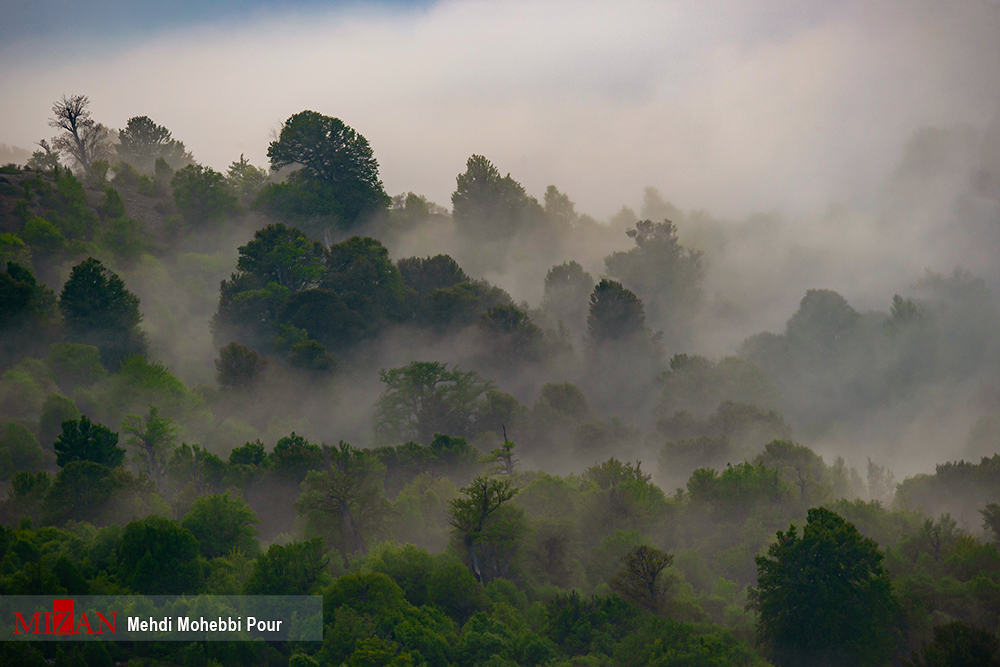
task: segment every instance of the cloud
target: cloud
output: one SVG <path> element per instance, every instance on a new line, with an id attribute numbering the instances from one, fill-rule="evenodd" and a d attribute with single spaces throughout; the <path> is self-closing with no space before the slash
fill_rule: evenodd
<path id="1" fill-rule="evenodd" d="M 483 153 L 539 197 L 551 182 L 577 200 L 579 209 L 602 217 L 640 197 L 643 185 L 653 184 L 678 205 L 737 217 L 756 210 L 821 208 L 832 202 L 865 203 L 881 186 L 915 127 L 963 122 L 985 124 L 996 113 L 1000 58 L 990 36 L 997 34 L 998 6 L 987 2 L 870 6 L 851 1 L 792 11 L 783 3 L 529 2 L 444 2 L 415 8 L 401 5 L 277 8 L 242 17 L 226 15 L 124 43 L 121 35 L 57 46 L 50 57 L 42 38 L 26 38 L 0 51 L 0 116 L 5 120 L 0 141 L 25 146 L 52 133 L 45 123 L 53 101 L 66 92 L 89 94 L 96 119 L 117 128 L 133 115 L 147 115 L 171 129 L 203 163 L 222 170 L 242 153 L 264 165 L 269 137 L 289 115 L 308 108 L 339 117 L 370 139 L 389 192 L 417 191 L 445 205 L 469 154 Z"/>

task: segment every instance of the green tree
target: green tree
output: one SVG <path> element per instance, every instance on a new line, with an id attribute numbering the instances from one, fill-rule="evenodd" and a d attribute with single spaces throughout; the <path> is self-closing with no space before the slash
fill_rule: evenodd
<path id="1" fill-rule="evenodd" d="M 626 232 L 635 241 L 636 247 L 626 252 L 616 252 L 605 259 L 608 275 L 632 290 L 647 306 L 649 316 L 655 327 L 665 329 L 670 341 L 686 335 L 685 324 L 701 299 L 700 281 L 702 277 L 701 252 L 685 249 L 678 240 L 675 225 L 667 219 L 660 223 L 644 220 L 636 223 L 635 228 Z"/>
<path id="2" fill-rule="evenodd" d="M 463 282 L 469 282 L 470 278 L 452 257 L 442 254 L 431 257 L 424 258 L 414 257 L 400 259 L 396 264 L 406 286 L 411 288 L 422 296 L 427 296 L 436 290 L 450 287 Z"/>
<path id="3" fill-rule="evenodd" d="M 119 434 L 100 424 L 92 423 L 85 415 L 77 421 L 67 421 L 62 423 L 62 432 L 54 443 L 58 466 L 63 467 L 75 461 L 88 461 L 112 468 L 118 467 L 124 464 L 126 451 L 118 446 Z"/>
<path id="4" fill-rule="evenodd" d="M 452 195 L 453 217 L 459 231 L 475 239 L 488 240 L 508 239 L 535 220 L 542 217 L 542 209 L 534 198 L 528 196 L 522 186 L 508 175 L 504 177 L 488 159 L 481 155 L 473 155 L 468 159 L 465 172 L 456 177 L 456 191 Z"/>
<path id="5" fill-rule="evenodd" d="M 135 461 L 139 469 L 154 485 L 158 492 L 161 488 L 176 439 L 176 430 L 171 419 L 160 417 L 158 409 L 150 404 L 149 411 L 145 417 L 130 414 L 125 417 L 121 429 L 128 437 L 126 443 L 135 449 Z"/>
<path id="6" fill-rule="evenodd" d="M 621 558 L 622 568 L 609 582 L 610 588 L 624 599 L 632 602 L 652 613 L 660 613 L 665 611 L 668 595 L 674 582 L 671 576 L 663 573 L 672 564 L 673 556 L 648 545 L 637 545 Z"/>
<path id="7" fill-rule="evenodd" d="M 34 471 L 43 465 L 45 458 L 38 441 L 30 431 L 18 424 L 8 423 L 0 428 L 0 480 L 9 480 L 14 473 L 21 471 Z"/>
<path id="8" fill-rule="evenodd" d="M 139 308 L 139 299 L 127 289 L 119 276 L 104 267 L 101 262 L 93 258 L 89 258 L 73 268 L 59 298 L 59 307 L 63 317 L 67 335 L 73 342 L 95 345 L 100 351 L 103 364 L 108 368 L 116 369 L 126 357 L 137 354 L 144 354 L 147 347 L 146 336 L 138 328 L 142 318 Z"/>
<path id="9" fill-rule="evenodd" d="M 231 498 L 228 492 L 224 494 L 213 494 L 200 497 L 194 504 L 181 521 L 181 526 L 192 533 L 198 542 L 200 551 L 203 556 L 210 559 L 224 556 L 236 549 L 249 557 L 256 557 L 260 551 L 260 546 L 256 538 L 257 530 L 254 526 L 260 522 L 255 514 L 241 498 Z"/>
<path id="10" fill-rule="evenodd" d="M 960 620 L 955 620 L 934 628 L 934 639 L 932 643 L 913 653 L 910 661 L 903 661 L 907 667 L 1000 667 L 1000 642 L 995 635 L 987 630 L 973 627 Z"/>
<path id="11" fill-rule="evenodd" d="M 504 506 L 518 492 L 517 488 L 513 487 L 510 480 L 501 480 L 478 476 L 468 485 L 460 490 L 466 497 L 451 500 L 448 520 L 466 548 L 472 572 L 478 582 L 485 583 L 476 552 L 476 544 L 482 537 L 490 517 Z"/>
<path id="12" fill-rule="evenodd" d="M 188 225 L 199 227 L 220 222 L 238 212 L 238 204 L 236 198 L 231 192 L 223 175 L 210 168 L 199 165 L 190 165 L 174 173 L 170 183 L 173 190 L 174 201 Z"/>
<path id="13" fill-rule="evenodd" d="M 753 462 L 778 471 L 784 481 L 794 485 L 799 489 L 799 503 L 805 506 L 819 504 L 829 500 L 832 491 L 831 476 L 823 459 L 807 447 L 788 441 L 776 440 L 767 444 L 764 451 L 756 457 Z"/>
<path id="14" fill-rule="evenodd" d="M 244 205 L 249 205 L 257 196 L 268 180 L 268 172 L 252 164 L 241 154 L 239 161 L 234 161 L 229 167 L 226 174 L 226 180 L 230 188 Z"/>
<path id="15" fill-rule="evenodd" d="M 590 297 L 590 310 L 587 319 L 587 338 L 590 345 L 595 347 L 605 342 L 618 342 L 641 341 L 649 338 L 649 331 L 645 323 L 645 313 L 642 301 L 632 292 L 625 288 L 621 283 L 610 280 L 602 280 L 594 289 Z"/>
<path id="16" fill-rule="evenodd" d="M 308 518 L 314 530 L 328 529 L 331 518 L 340 528 L 337 537 L 345 555 L 366 552 L 369 543 L 383 535 L 392 512 L 391 504 L 384 498 L 382 485 L 385 469 L 374 456 L 363 450 L 356 449 L 342 441 L 337 448 L 326 448 L 324 454 L 330 460 L 328 469 L 310 471 L 302 485 L 302 495 L 296 503 L 296 510 Z"/>
<path id="17" fill-rule="evenodd" d="M 553 267 L 547 272 L 544 284 L 543 308 L 552 313 L 567 327 L 578 336 L 582 336 L 586 329 L 589 306 L 589 298 L 595 287 L 595 282 L 592 276 L 575 261 L 570 261 Z"/>
<path id="18" fill-rule="evenodd" d="M 18 358 L 33 351 L 52 340 L 58 316 L 54 292 L 43 285 L 39 285 L 30 270 L 14 262 L 6 262 L 6 271 L 0 272 L 0 347 L 5 358 Z"/>
<path id="19" fill-rule="evenodd" d="M 380 379 L 387 387 L 376 404 L 373 420 L 376 436 L 380 442 L 404 442 L 412 440 L 429 445 L 437 432 L 458 437 L 470 437 L 479 398 L 492 386 L 492 382 L 485 380 L 473 371 L 447 370 L 447 364 L 436 362 L 414 362 L 405 367 L 380 371 Z"/>
<path id="20" fill-rule="evenodd" d="M 198 593 L 203 586 L 203 575 L 198 559 L 198 542 L 192 534 L 176 522 L 157 516 L 152 516 L 128 524 L 123 532 L 119 555 L 120 576 L 135 593 L 150 595 L 173 595 Z"/>
<path id="21" fill-rule="evenodd" d="M 129 164 L 141 171 L 149 174 L 153 173 L 156 160 L 163 159 L 174 170 L 181 169 L 192 164 L 193 160 L 191 154 L 187 152 L 183 143 L 172 138 L 171 133 L 167 128 L 157 124 L 145 115 L 129 118 L 124 129 L 119 130 L 116 149 L 119 160 Z"/>
<path id="22" fill-rule="evenodd" d="M 767 554 L 755 557 L 758 570 L 757 587 L 749 591 L 749 607 L 759 613 L 758 636 L 768 647 L 773 660 L 778 667 L 797 666 L 883 665 L 887 663 L 895 647 L 894 625 L 899 606 L 883 563 L 883 556 L 874 540 L 861 536 L 855 527 L 830 510 L 814 507 L 808 511 L 807 523 L 800 538 L 793 524 L 786 533 L 779 531 Z"/>
<path id="23" fill-rule="evenodd" d="M 268 357 L 235 342 L 232 342 L 219 350 L 219 358 L 215 361 L 217 382 L 220 386 L 238 390 L 247 390 L 253 387 L 259 380 L 268 367 L 269 363 Z"/>
<path id="24" fill-rule="evenodd" d="M 362 217 L 388 206 L 390 199 L 384 190 L 378 174 L 378 164 L 366 139 L 339 119 L 325 116 L 313 111 L 304 111 L 290 117 L 283 126 L 277 140 L 270 143 L 268 150 L 271 168 L 275 170 L 294 165 L 302 166 L 288 177 L 291 186 L 308 190 L 311 186 L 324 191 L 324 197 L 335 201 L 343 228 L 351 227 L 358 223 Z"/>
<path id="25" fill-rule="evenodd" d="M 251 573 L 244 587 L 244 595 L 305 595 L 311 593 L 320 582 L 329 561 L 323 554 L 323 542 L 320 537 L 304 542 L 293 542 L 286 545 L 272 544 L 267 551 L 256 559 Z"/>

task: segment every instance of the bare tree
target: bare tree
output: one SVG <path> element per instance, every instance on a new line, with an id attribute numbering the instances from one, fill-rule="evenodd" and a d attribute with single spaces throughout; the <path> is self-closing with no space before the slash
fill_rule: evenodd
<path id="1" fill-rule="evenodd" d="M 110 156 L 109 145 L 109 132 L 105 126 L 94 121 L 88 108 L 89 100 L 86 95 L 75 95 L 68 97 L 64 95 L 53 107 L 54 118 L 49 121 L 49 125 L 65 132 L 53 140 L 53 147 L 71 156 L 88 177 L 94 162 L 101 159 L 106 159 Z"/>

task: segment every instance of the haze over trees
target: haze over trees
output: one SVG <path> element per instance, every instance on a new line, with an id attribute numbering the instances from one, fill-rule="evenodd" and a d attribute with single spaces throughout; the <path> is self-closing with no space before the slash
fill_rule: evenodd
<path id="1" fill-rule="evenodd" d="M 199 162 L 168 129 L 141 115 L 114 133 L 93 119 L 84 95 L 57 102 L 60 138 L 0 170 L 0 594 L 322 594 L 324 641 L 316 645 L 204 642 L 169 651 L 150 645 L 99 644 L 99 649 L 6 643 L 0 649 L 4 664 L 187 664 L 479 665 L 855 665 L 996 663 L 1000 622 L 1000 412 L 991 388 L 1000 369 L 1000 317 L 991 280 L 962 271 L 916 275 L 911 286 L 872 284 L 876 311 L 836 285 L 810 284 L 789 301 L 776 292 L 740 302 L 759 251 L 769 231 L 681 211 L 647 187 L 640 215 L 625 206 L 609 221 L 596 221 L 553 184 L 539 198 L 483 155 L 472 155 L 456 178 L 450 211 L 416 193 L 386 194 L 373 145 L 341 119 L 309 110 L 290 116 L 268 148 L 269 170 L 236 158 L 223 173 Z M 942 435 L 919 433 L 930 412 Z M 766 320 L 781 325 L 763 332 L 747 323 Z M 728 336 L 725 354 L 705 341 Z"/>

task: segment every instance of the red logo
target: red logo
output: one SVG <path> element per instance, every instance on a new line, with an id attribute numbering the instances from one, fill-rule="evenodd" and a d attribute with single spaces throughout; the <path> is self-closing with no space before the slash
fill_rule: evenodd
<path id="1" fill-rule="evenodd" d="M 20 612 L 14 612 L 14 634 L 43 634 L 60 635 L 93 634 L 99 635 L 105 634 L 102 625 L 112 634 L 116 633 L 115 626 L 117 612 L 110 612 L 111 619 L 110 623 L 104 614 L 95 611 L 96 631 L 85 613 L 81 613 L 77 622 L 74 613 L 74 599 L 53 599 L 53 607 L 51 612 L 35 612 L 31 618 L 26 621 Z"/>

